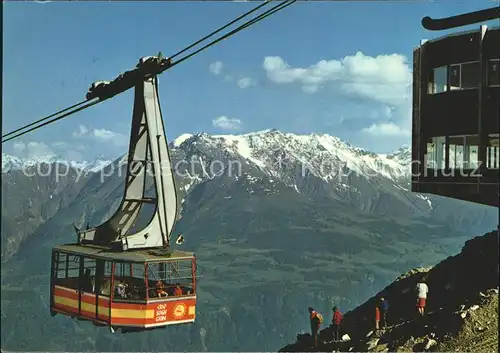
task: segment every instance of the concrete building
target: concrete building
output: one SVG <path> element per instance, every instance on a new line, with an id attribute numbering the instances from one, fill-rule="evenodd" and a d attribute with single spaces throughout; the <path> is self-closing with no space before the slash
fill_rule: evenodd
<path id="1" fill-rule="evenodd" d="M 459 32 L 439 38 L 422 42 L 413 54 L 413 75 L 412 182 L 412 191 L 440 195 L 498 207 L 499 203 L 499 181 L 500 159 L 499 131 L 500 91 L 500 29 L 478 24 L 477 30 Z"/>

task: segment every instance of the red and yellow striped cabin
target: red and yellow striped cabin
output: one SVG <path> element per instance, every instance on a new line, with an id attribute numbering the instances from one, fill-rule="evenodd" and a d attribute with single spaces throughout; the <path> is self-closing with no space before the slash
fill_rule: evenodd
<path id="1" fill-rule="evenodd" d="M 107 248 L 91 245 L 77 245 L 69 244 L 56 247 L 52 250 L 51 296 L 50 310 L 52 315 L 63 314 L 77 318 L 94 322 L 94 324 L 110 326 L 113 331 L 119 328 L 123 330 L 144 330 L 176 324 L 191 323 L 195 321 L 196 307 L 196 261 L 193 253 L 178 251 L 169 252 L 154 250 L 145 250 L 121 252 L 112 252 Z"/>

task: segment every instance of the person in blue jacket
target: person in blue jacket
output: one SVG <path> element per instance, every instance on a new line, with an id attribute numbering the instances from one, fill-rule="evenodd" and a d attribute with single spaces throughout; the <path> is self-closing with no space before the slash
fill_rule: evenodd
<path id="1" fill-rule="evenodd" d="M 387 299 L 381 296 L 379 305 L 381 314 L 381 324 L 382 328 L 386 328 L 388 324 L 387 320 L 387 316 L 389 308 L 389 303 Z"/>

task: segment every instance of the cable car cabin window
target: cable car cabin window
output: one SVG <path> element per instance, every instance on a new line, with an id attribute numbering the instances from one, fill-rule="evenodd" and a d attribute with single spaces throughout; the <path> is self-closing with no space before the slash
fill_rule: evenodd
<path id="1" fill-rule="evenodd" d="M 492 59 L 488 61 L 487 66 L 487 85 L 490 86 L 500 86 L 500 59 Z"/>
<path id="2" fill-rule="evenodd" d="M 94 276 L 95 280 L 94 281 L 94 291 L 102 295 L 106 296 L 110 296 L 111 290 L 112 274 L 111 276 L 112 263 L 109 261 L 102 260 L 94 260 L 96 263 L 96 268 Z"/>
<path id="3" fill-rule="evenodd" d="M 119 263 L 115 263 L 114 284 L 114 301 L 146 300 L 145 268 L 144 263 L 125 263 L 121 262 Z"/>
<path id="4" fill-rule="evenodd" d="M 68 288 L 79 289 L 80 267 L 80 258 L 79 256 L 63 253 L 57 253 L 56 251 L 56 255 L 54 258 L 54 284 L 62 286 Z"/>
<path id="5" fill-rule="evenodd" d="M 81 288 L 83 292 L 91 293 L 95 293 L 96 287 L 96 261 L 95 259 L 80 257 L 81 260 L 83 260 L 83 266 L 81 280 Z"/>
<path id="6" fill-rule="evenodd" d="M 426 168 L 431 169 L 445 169 L 445 136 L 439 137 L 433 137 L 429 139 L 427 143 L 426 164 Z"/>
<path id="7" fill-rule="evenodd" d="M 89 293 L 95 293 L 96 287 L 96 260 L 77 255 L 62 253 L 56 253 L 54 268 L 54 284 L 67 288 L 76 289 L 74 290 L 80 289 L 84 292 Z"/>
<path id="8" fill-rule="evenodd" d="M 158 263 L 148 263 L 148 294 L 150 299 L 166 297 L 190 295 L 195 294 L 195 288 L 193 279 L 192 264 L 192 260 L 181 260 Z"/>
<path id="9" fill-rule="evenodd" d="M 435 68 L 431 71 L 428 86 L 428 94 L 435 94 L 442 93 L 447 91 L 447 66 L 443 66 L 441 67 Z"/>
<path id="10" fill-rule="evenodd" d="M 488 144 L 486 150 L 486 167 L 489 169 L 500 169 L 500 155 L 499 134 L 488 134 Z"/>

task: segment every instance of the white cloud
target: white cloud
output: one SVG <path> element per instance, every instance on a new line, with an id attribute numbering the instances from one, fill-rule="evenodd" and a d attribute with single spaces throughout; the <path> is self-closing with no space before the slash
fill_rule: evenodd
<path id="1" fill-rule="evenodd" d="M 88 133 L 88 129 L 83 125 L 80 124 L 79 127 L 78 131 L 73 132 L 73 136 L 76 137 L 80 137 L 86 135 Z"/>
<path id="2" fill-rule="evenodd" d="M 47 157 L 51 157 L 55 156 L 55 151 L 46 144 L 42 142 L 31 141 L 26 143 L 18 141 L 13 144 L 13 151 L 15 155 L 21 158 L 34 158 Z"/>
<path id="3" fill-rule="evenodd" d="M 74 161 L 82 161 L 84 160 L 84 156 L 83 153 L 80 152 L 75 150 L 66 150 L 64 154 L 67 160 Z"/>
<path id="4" fill-rule="evenodd" d="M 237 83 L 239 87 L 243 89 L 246 88 L 257 85 L 256 84 L 256 81 L 253 79 L 249 77 L 244 77 L 240 79 L 239 79 Z"/>
<path id="5" fill-rule="evenodd" d="M 358 52 L 354 55 L 332 60 L 321 60 L 312 65 L 303 67 L 294 67 L 278 56 L 269 56 L 264 58 L 263 67 L 270 81 L 279 85 L 293 84 L 298 85 L 306 94 L 314 94 L 329 87 L 333 94 L 361 99 L 358 104 L 362 112 L 362 119 L 368 121 L 364 128 L 359 129 L 365 136 L 369 135 L 373 137 L 391 137 L 406 138 L 410 136 L 411 122 L 411 88 L 412 76 L 411 67 L 404 56 L 397 54 L 378 55 L 373 57 Z"/>
<path id="6" fill-rule="evenodd" d="M 61 141 L 58 141 L 51 144 L 51 147 L 56 150 L 61 151 L 71 151 L 69 150 L 76 151 L 85 151 L 88 147 L 85 146 L 81 144 L 69 143 Z"/>
<path id="7" fill-rule="evenodd" d="M 79 125 L 79 130 L 74 132 L 73 131 L 73 136 L 83 138 L 90 138 L 102 142 L 112 144 L 118 147 L 127 146 L 129 142 L 128 137 L 125 135 L 120 133 L 105 129 L 96 129 L 90 130 L 86 127 L 82 125 Z"/>
<path id="8" fill-rule="evenodd" d="M 29 156 L 43 156 L 54 155 L 54 151 L 48 146 L 44 143 L 43 142 L 39 142 L 31 141 L 26 146 L 26 150 Z"/>
<path id="9" fill-rule="evenodd" d="M 85 151 L 85 147 L 81 145 L 75 145 L 72 143 L 61 142 L 61 141 L 52 143 L 50 146 L 43 142 L 31 141 L 27 143 L 17 142 L 13 144 L 14 155 L 15 155 L 21 158 L 32 158 L 34 159 L 59 157 L 71 160 L 82 161 L 84 156 L 81 151 Z"/>
<path id="10" fill-rule="evenodd" d="M 18 153 L 20 153 L 24 151 L 26 147 L 26 145 L 24 143 L 20 142 L 14 142 L 13 145 L 13 149 Z"/>
<path id="11" fill-rule="evenodd" d="M 394 137 L 396 136 L 401 137 L 405 137 L 410 136 L 410 131 L 399 126 L 393 123 L 381 123 L 379 124 L 372 124 L 370 127 L 363 129 L 363 132 L 374 136 L 383 137 Z"/>
<path id="12" fill-rule="evenodd" d="M 412 74 L 406 58 L 400 54 L 380 55 L 374 57 L 366 56 L 361 51 L 352 56 L 347 56 L 339 60 L 322 60 L 310 66 L 303 68 L 290 66 L 285 60 L 278 56 L 269 56 L 264 59 L 263 66 L 269 80 L 278 84 L 288 84 L 295 83 L 301 85 L 303 90 L 308 93 L 315 93 L 327 84 L 337 86 L 343 93 L 368 99 L 385 104 L 399 104 L 410 97 Z"/>
<path id="13" fill-rule="evenodd" d="M 219 116 L 219 117 L 213 120 L 212 121 L 213 126 L 219 128 L 226 130 L 237 130 L 241 128 L 242 124 L 241 120 L 240 119 L 230 118 L 226 116 Z"/>
<path id="14" fill-rule="evenodd" d="M 223 65 L 221 61 L 217 61 L 210 64 L 209 69 L 209 71 L 215 75 L 218 75 L 222 73 Z"/>
<path id="15" fill-rule="evenodd" d="M 60 141 L 55 142 L 49 145 L 42 142 L 32 141 L 27 143 L 19 142 L 14 143 L 13 147 L 15 155 L 16 155 L 22 158 L 33 158 L 54 157 L 58 156 L 70 160 L 74 160 L 78 161 L 83 160 L 83 154 L 82 152 L 86 150 L 86 147 L 80 144 L 69 143 Z"/>
<path id="16" fill-rule="evenodd" d="M 92 136 L 97 139 L 105 142 L 109 142 L 117 146 L 124 146 L 128 145 L 128 140 L 126 135 L 119 133 L 114 132 L 106 129 L 94 129 L 92 132 Z"/>
<path id="17" fill-rule="evenodd" d="M 92 133 L 96 138 L 104 140 L 112 140 L 117 134 L 109 130 L 103 129 L 94 129 Z"/>
<path id="18" fill-rule="evenodd" d="M 302 89 L 305 93 L 310 93 L 310 94 L 318 92 L 319 88 L 318 86 L 312 85 L 305 85 L 307 86 L 303 86 Z"/>

